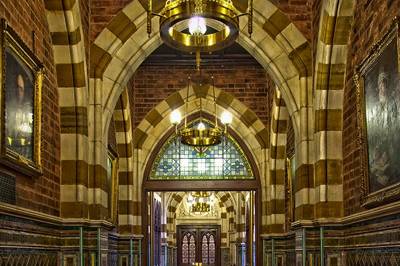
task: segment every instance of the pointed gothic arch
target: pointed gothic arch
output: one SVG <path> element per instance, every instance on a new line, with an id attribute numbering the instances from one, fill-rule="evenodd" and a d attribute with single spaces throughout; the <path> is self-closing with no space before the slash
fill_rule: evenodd
<path id="1" fill-rule="evenodd" d="M 254 32 L 251 39 L 243 30 L 237 42 L 242 46 L 259 61 L 280 88 L 292 119 L 299 148 L 303 154 L 307 154 L 306 160 L 300 164 L 310 164 L 309 153 L 309 144 L 312 139 L 312 128 L 311 123 L 313 114 L 312 109 L 311 86 L 312 82 L 311 49 L 306 39 L 282 11 L 269 1 L 255 1 L 255 17 Z M 130 78 L 145 58 L 162 43 L 157 30 L 148 38 L 146 30 L 146 13 L 139 1 L 133 1 L 122 10 L 99 35 L 92 45 L 90 78 L 95 90 L 103 92 L 102 107 L 103 107 L 102 122 L 103 133 L 105 133 L 108 126 L 110 115 L 121 92 Z M 245 28 L 246 21 L 242 20 L 241 28 Z M 157 28 L 156 22 L 153 18 L 153 29 Z M 300 125 L 300 121 L 305 121 L 306 125 Z"/>

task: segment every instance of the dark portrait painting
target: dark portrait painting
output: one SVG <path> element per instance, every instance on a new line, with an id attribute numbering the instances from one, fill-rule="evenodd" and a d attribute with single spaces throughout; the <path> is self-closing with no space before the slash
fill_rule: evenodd
<path id="1" fill-rule="evenodd" d="M 7 148 L 23 156 L 28 159 L 33 160 L 33 137 L 34 125 L 33 121 L 34 117 L 34 76 L 28 65 L 23 62 L 11 49 L 5 48 L 5 81 L 4 85 L 5 107 L 5 143 Z"/>
<path id="2" fill-rule="evenodd" d="M 364 79 L 365 106 L 368 149 L 369 177 L 369 192 L 372 193 L 400 182 L 400 114 L 400 88 L 398 62 L 397 37 L 383 47 L 381 52 L 365 73 Z"/>

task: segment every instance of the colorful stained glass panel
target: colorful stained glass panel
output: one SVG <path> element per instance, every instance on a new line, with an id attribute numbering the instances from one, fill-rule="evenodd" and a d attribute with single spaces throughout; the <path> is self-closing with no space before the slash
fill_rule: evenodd
<path id="1" fill-rule="evenodd" d="M 172 138 L 165 144 L 155 162 L 152 170 L 151 179 L 213 179 L 253 179 L 253 174 L 248 161 L 240 147 L 230 136 L 225 136 L 220 144 L 207 148 L 204 153 L 199 153 L 194 147 L 188 146 L 180 143 L 178 137 Z"/>

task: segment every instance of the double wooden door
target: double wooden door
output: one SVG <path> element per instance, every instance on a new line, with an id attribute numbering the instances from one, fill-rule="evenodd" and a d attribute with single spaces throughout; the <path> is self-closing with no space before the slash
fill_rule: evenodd
<path id="1" fill-rule="evenodd" d="M 178 266 L 191 266 L 196 264 L 194 263 L 201 263 L 202 266 L 220 266 L 220 225 L 179 225 L 177 228 L 178 236 L 177 240 L 178 250 Z"/>

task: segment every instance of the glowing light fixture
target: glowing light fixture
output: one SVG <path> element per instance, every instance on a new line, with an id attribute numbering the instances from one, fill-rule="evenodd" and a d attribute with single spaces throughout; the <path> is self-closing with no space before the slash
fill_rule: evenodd
<path id="1" fill-rule="evenodd" d="M 188 86 L 185 107 L 184 127 L 180 129 L 178 127 L 180 123 L 181 119 L 180 115 L 175 111 L 171 113 L 170 121 L 175 127 L 178 138 L 182 144 L 194 147 L 194 148 L 200 155 L 204 154 L 208 147 L 217 145 L 221 143 L 224 135 L 227 131 L 226 130 L 228 123 L 224 124 L 225 126 L 225 131 L 218 125 L 217 112 L 215 93 L 214 79 L 215 78 L 211 77 L 212 81 L 212 87 L 214 103 L 214 112 L 215 124 L 206 123 L 203 119 L 203 111 L 202 98 L 199 99 L 200 103 L 200 118 L 198 123 L 189 127 L 187 122 L 188 112 L 188 106 L 189 92 L 191 89 L 191 79 L 189 76 L 188 81 Z M 228 118 L 229 121 L 229 115 Z"/>
<path id="2" fill-rule="evenodd" d="M 206 213 L 212 211 L 212 208 L 215 202 L 215 197 L 214 193 L 206 192 L 190 192 L 188 196 L 187 201 L 190 207 L 190 211 L 193 213 L 198 213 L 198 214 L 202 213 Z"/>
<path id="3" fill-rule="evenodd" d="M 206 21 L 205 18 L 199 16 L 195 16 L 189 19 L 189 31 L 191 35 L 203 35 L 206 33 L 207 29 Z"/>
<path id="4" fill-rule="evenodd" d="M 206 128 L 205 124 L 202 122 L 200 122 L 197 127 L 198 130 L 200 131 L 204 131 Z"/>
<path id="5" fill-rule="evenodd" d="M 221 120 L 222 124 L 226 125 L 230 125 L 232 123 L 233 117 L 232 119 L 232 115 L 228 110 L 227 112 L 226 110 L 222 112 L 221 116 Z"/>
<path id="6" fill-rule="evenodd" d="M 155 15 L 159 17 L 160 35 L 164 43 L 173 48 L 185 52 L 196 53 L 197 63 L 199 65 L 201 52 L 212 52 L 220 50 L 230 46 L 235 42 L 239 34 L 239 18 L 243 16 L 248 16 L 248 32 L 251 37 L 253 29 L 253 0 L 248 0 L 247 8 L 247 12 L 243 13 L 239 11 L 232 0 L 163 0 L 164 6 L 159 13 L 153 12 L 153 0 L 148 0 L 147 19 L 147 31 L 150 37 L 152 30 L 152 19 Z M 207 22 L 210 20 L 214 21 L 223 27 L 214 28 L 214 30 L 207 33 Z M 185 21 L 188 20 L 187 24 L 189 32 L 184 31 L 187 29 L 177 27 L 181 21 Z"/>
<path id="7" fill-rule="evenodd" d="M 170 115 L 170 122 L 175 125 L 181 124 L 180 123 L 182 119 L 182 118 L 181 114 L 179 110 L 174 110 Z"/>

